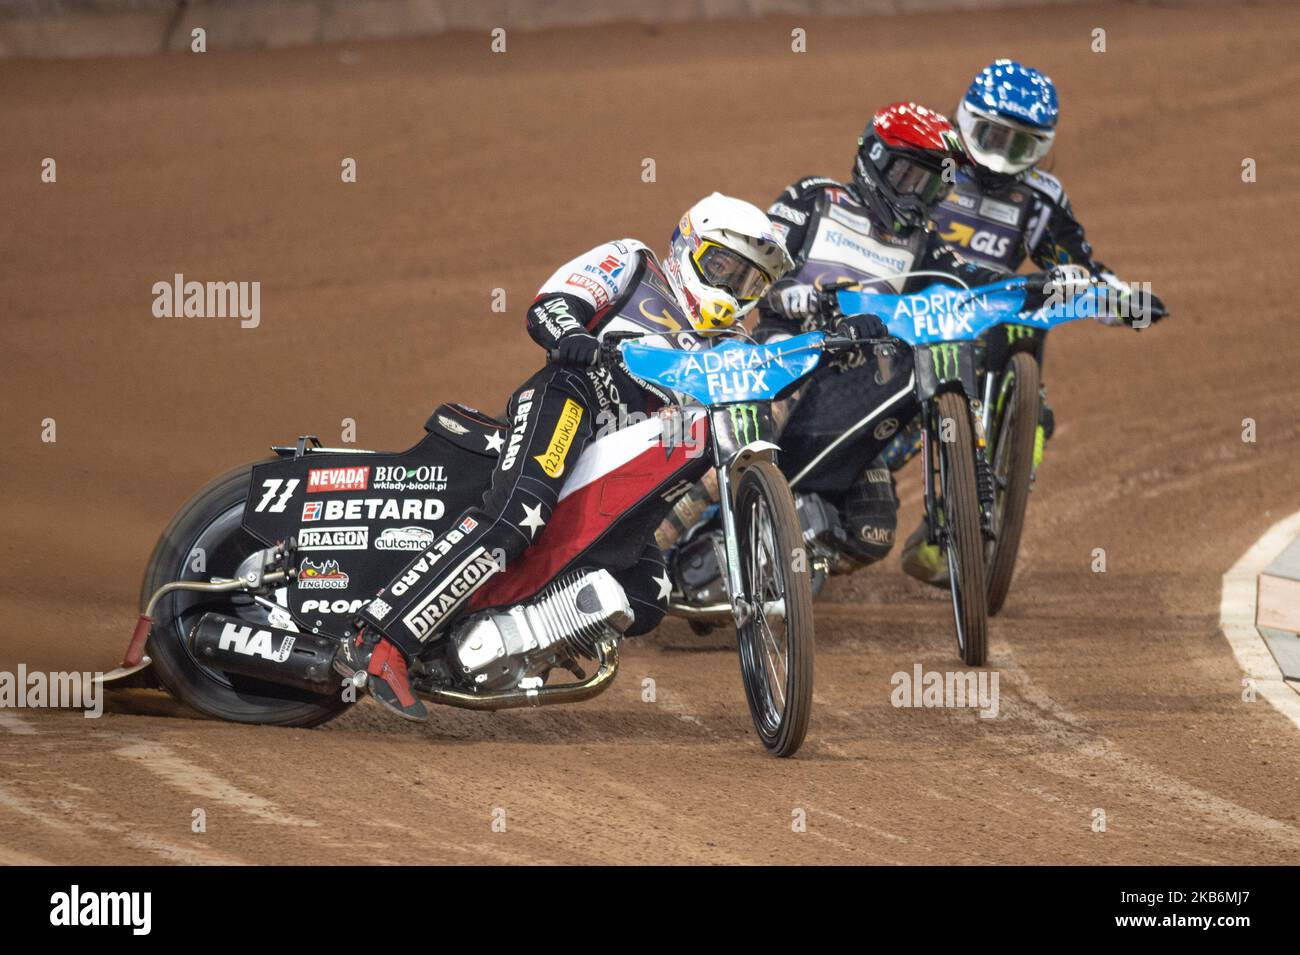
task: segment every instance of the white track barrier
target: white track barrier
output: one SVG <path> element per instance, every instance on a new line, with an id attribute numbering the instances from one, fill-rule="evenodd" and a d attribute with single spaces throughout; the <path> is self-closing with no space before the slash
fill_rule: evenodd
<path id="1" fill-rule="evenodd" d="M 1300 511 L 1272 526 L 1237 562 L 1223 577 L 1220 617 L 1221 628 L 1246 676 L 1255 681 L 1258 694 L 1266 699 L 1280 712 L 1300 728 L 1300 693 L 1283 679 L 1281 671 L 1256 627 L 1256 606 L 1258 577 L 1266 568 L 1300 533 Z"/>

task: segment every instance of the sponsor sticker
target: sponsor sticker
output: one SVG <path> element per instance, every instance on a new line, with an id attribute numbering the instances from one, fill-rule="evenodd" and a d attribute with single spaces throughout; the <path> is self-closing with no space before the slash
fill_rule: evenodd
<path id="1" fill-rule="evenodd" d="M 985 197 L 981 202 L 979 212 L 985 218 L 1008 225 L 1014 226 L 1018 223 L 1020 215 L 1019 206 Z"/>
<path id="2" fill-rule="evenodd" d="M 298 535 L 298 549 L 303 551 L 326 550 L 365 550 L 368 546 L 369 528 L 364 526 L 302 529 Z"/>
<path id="3" fill-rule="evenodd" d="M 402 491 L 411 490 L 442 491 L 446 489 L 448 481 L 445 467 L 440 465 L 430 466 L 408 467 L 401 465 L 375 466 L 372 485 L 373 490 L 393 490 Z"/>
<path id="4" fill-rule="evenodd" d="M 315 468 L 308 471 L 307 493 L 328 493 L 367 490 L 370 466 L 355 467 Z"/>
<path id="5" fill-rule="evenodd" d="M 503 471 L 508 471 L 512 469 L 515 463 L 521 442 L 526 431 L 533 401 L 533 389 L 521 393 L 517 402 L 513 423 L 508 444 L 503 455 L 500 466 Z"/>
<path id="6" fill-rule="evenodd" d="M 468 533 L 475 529 L 478 525 L 478 521 L 471 517 L 465 517 L 457 527 L 464 533 Z"/>
<path id="7" fill-rule="evenodd" d="M 387 528 L 378 537 L 375 542 L 375 549 L 381 550 L 423 551 L 435 538 L 434 532 L 426 528 L 414 526 L 397 528 Z"/>
<path id="8" fill-rule="evenodd" d="M 422 641 L 430 635 L 437 624 L 446 614 L 453 610 L 489 578 L 500 569 L 494 556 L 480 546 L 449 574 L 442 584 L 417 603 L 401 620 L 411 634 Z"/>
<path id="9" fill-rule="evenodd" d="M 283 637 L 278 648 L 273 647 L 273 635 L 269 630 L 261 629 L 254 632 L 252 626 L 238 626 L 227 621 L 219 638 L 219 649 L 250 656 L 258 656 L 273 662 L 282 663 L 288 659 L 296 640 L 295 636 L 287 635 Z"/>
<path id="10" fill-rule="evenodd" d="M 304 505 L 302 522 L 311 522 L 323 519 L 328 521 L 393 520 L 433 523 L 443 518 L 445 511 L 443 500 L 436 498 L 359 498 L 350 500 L 333 500 L 322 502 L 311 502 Z"/>
<path id="11" fill-rule="evenodd" d="M 436 419 L 439 425 L 448 431 L 454 434 L 461 435 L 467 434 L 469 429 L 448 416 L 439 414 Z"/>
<path id="12" fill-rule="evenodd" d="M 341 570 L 336 560 L 328 560 L 318 564 L 305 557 L 300 567 L 297 580 L 299 589 L 346 589 L 349 583 L 349 575 Z"/>
<path id="13" fill-rule="evenodd" d="M 391 605 L 377 597 L 371 600 L 367 608 L 368 612 L 374 619 L 382 621 L 388 614 L 392 610 Z"/>
<path id="14" fill-rule="evenodd" d="M 547 449 L 544 453 L 533 458 L 541 465 L 544 472 L 551 478 L 558 478 L 564 473 L 566 458 L 583 416 L 583 408 L 571 399 L 567 398 Z"/>
<path id="15" fill-rule="evenodd" d="M 574 271 L 566 280 L 564 284 L 585 290 L 595 302 L 598 308 L 604 307 L 610 301 L 610 296 L 604 285 L 595 279 Z"/>
<path id="16" fill-rule="evenodd" d="M 794 224 L 801 225 L 805 224 L 807 220 L 807 213 L 795 209 L 782 202 L 777 202 L 768 209 L 768 214 L 783 218 Z"/>
<path id="17" fill-rule="evenodd" d="M 367 603 L 367 599 L 355 599 L 351 600 L 341 599 L 336 600 L 320 599 L 309 599 L 302 602 L 301 613 L 340 614 L 356 614 Z"/>

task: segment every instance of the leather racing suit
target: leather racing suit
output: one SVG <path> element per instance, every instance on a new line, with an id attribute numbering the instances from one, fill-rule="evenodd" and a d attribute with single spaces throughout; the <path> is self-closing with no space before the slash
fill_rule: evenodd
<path id="1" fill-rule="evenodd" d="M 826 178 L 812 177 L 797 181 L 781 193 L 767 211 L 775 232 L 785 241 L 796 268 L 761 304 L 758 337 L 766 339 L 820 326 L 822 318 L 792 319 L 781 310 L 780 286 L 791 283 L 822 288 L 841 281 L 880 280 L 867 287 L 887 292 L 912 292 L 952 277 L 973 286 L 1002 279 L 1002 274 L 969 262 L 931 231 L 919 228 L 896 233 L 885 227 L 851 186 Z M 847 537 L 840 543 L 864 564 L 887 556 L 894 543 L 898 505 L 891 474 L 882 456 L 868 462 L 852 462 L 856 474 L 844 498 L 829 502 L 837 507 Z M 885 375 L 858 357 L 818 371 L 797 398 L 809 407 L 844 405 L 843 395 L 857 408 L 874 408 L 907 389 L 912 360 L 908 350 L 899 350 Z M 838 456 L 827 461 L 829 467 L 846 466 L 852 457 Z M 798 409 L 790 425 L 801 427 Z M 908 424 L 894 421 L 894 429 Z"/>
<path id="2" fill-rule="evenodd" d="M 631 414 L 650 413 L 662 406 L 665 398 L 612 363 L 586 369 L 552 362 L 534 374 L 511 395 L 506 412 L 507 431 L 495 436 L 499 456 L 489 487 L 480 504 L 468 509 L 364 608 L 360 617 L 394 641 L 408 656 L 417 653 L 490 577 L 506 568 L 544 534 L 566 476 L 591 439 Z M 601 245 L 562 265 L 542 286 L 526 314 L 528 334 L 544 349 L 555 350 L 568 335 L 595 334 L 598 338 L 612 331 L 659 332 L 672 347 L 699 347 L 699 341 L 677 303 L 654 255 L 640 242 L 625 239 Z M 627 635 L 642 634 L 656 627 L 667 608 L 668 582 L 661 551 L 651 542 L 636 567 L 617 575 L 637 616 Z"/>

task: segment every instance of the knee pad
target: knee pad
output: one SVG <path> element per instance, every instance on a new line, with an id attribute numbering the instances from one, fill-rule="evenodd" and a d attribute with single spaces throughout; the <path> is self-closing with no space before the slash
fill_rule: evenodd
<path id="1" fill-rule="evenodd" d="M 874 465 L 866 470 L 846 496 L 843 509 L 846 537 L 845 546 L 857 557 L 867 562 L 875 562 L 887 556 L 895 542 L 898 503 L 894 490 L 892 474 L 878 459 Z"/>

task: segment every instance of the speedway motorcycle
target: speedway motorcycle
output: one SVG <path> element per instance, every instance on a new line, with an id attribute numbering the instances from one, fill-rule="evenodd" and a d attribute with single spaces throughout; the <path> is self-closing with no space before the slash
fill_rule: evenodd
<path id="1" fill-rule="evenodd" d="M 919 421 L 927 540 L 947 553 L 957 649 L 966 665 L 982 666 L 987 656 L 988 578 L 1003 573 L 1010 584 L 1032 469 L 1039 396 L 1033 348 L 1041 348 L 1041 335 L 1057 324 L 1100 315 L 1090 294 L 1029 313 L 1024 308 L 1026 279 L 1016 278 L 970 290 L 939 285 L 911 294 L 888 294 L 844 287 L 827 290 L 832 316 L 871 314 L 883 319 L 890 337 L 869 343 L 876 363 L 861 361 L 818 372 L 817 386 L 800 396 L 781 432 L 781 467 L 788 477 L 810 548 L 815 591 L 830 573 L 855 567 L 835 502 L 843 500 L 868 465 L 911 420 Z M 681 614 L 698 617 L 710 598 L 716 571 L 708 552 L 712 526 L 702 522 L 673 554 Z M 893 385 L 875 407 L 863 410 L 860 397 L 871 376 L 877 385 Z M 990 369 L 980 390 L 980 368 Z"/>
<path id="2" fill-rule="evenodd" d="M 805 736 L 811 714 L 814 634 L 809 578 L 798 564 L 802 536 L 794 501 L 762 429 L 772 397 L 810 372 L 820 359 L 820 338 L 765 346 L 729 339 L 697 351 L 659 347 L 627 338 L 606 344 L 602 361 L 620 360 L 634 376 L 674 393 L 679 401 L 658 414 L 597 436 L 572 466 L 550 520 L 532 547 L 508 567 L 476 570 L 492 577 L 410 666 L 416 692 L 433 703 L 484 710 L 578 702 L 606 690 L 618 669 L 617 641 L 635 617 L 617 576 L 635 565 L 673 501 L 712 468 L 723 491 L 724 563 L 748 706 L 762 744 L 776 756 L 792 756 Z M 326 448 L 312 435 L 274 450 L 275 458 L 226 473 L 195 495 L 165 529 L 148 564 L 141 596 L 143 609 L 123 662 L 106 680 L 120 679 L 147 668 L 172 695 L 205 714 L 238 722 L 313 727 L 337 716 L 356 700 L 356 689 L 334 671 L 333 661 L 356 612 L 486 490 L 507 431 L 506 424 L 472 409 L 448 403 L 433 411 L 420 442 L 399 453 Z"/>
<path id="3" fill-rule="evenodd" d="M 1074 298 L 1031 311 L 1025 309 L 1026 278 L 1021 277 L 967 290 L 934 286 L 912 295 L 891 295 L 845 289 L 836 292 L 838 308 L 845 314 L 874 314 L 884 320 L 891 337 L 908 347 L 913 355 L 912 400 L 919 418 L 927 542 L 941 547 L 946 555 L 958 650 L 965 664 L 980 667 L 987 661 L 987 619 L 990 605 L 1001 608 L 1014 569 L 1032 474 L 1040 398 L 1037 357 L 1046 331 L 1062 323 L 1100 316 L 1104 301 L 1093 287 Z M 984 398 L 977 386 L 983 369 Z"/>

